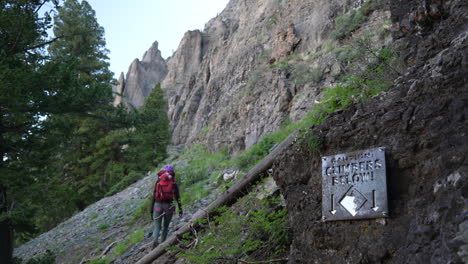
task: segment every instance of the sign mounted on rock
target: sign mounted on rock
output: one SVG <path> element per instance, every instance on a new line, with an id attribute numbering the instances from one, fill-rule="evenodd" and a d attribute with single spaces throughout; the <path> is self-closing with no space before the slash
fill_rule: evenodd
<path id="1" fill-rule="evenodd" d="M 373 149 L 323 157 L 322 160 L 322 221 L 346 220 L 387 217 L 388 213 L 387 194 L 386 168 L 385 157 L 385 148 L 382 147 Z"/>

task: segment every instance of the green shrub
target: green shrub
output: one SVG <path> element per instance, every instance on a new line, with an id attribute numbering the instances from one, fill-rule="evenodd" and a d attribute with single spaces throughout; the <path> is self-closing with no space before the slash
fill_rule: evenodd
<path id="1" fill-rule="evenodd" d="M 249 231 L 248 237 L 252 245 L 255 245 L 254 241 L 258 241 L 260 245 L 258 248 L 269 252 L 272 251 L 274 255 L 278 255 L 282 253 L 286 250 L 286 246 L 289 242 L 288 235 L 287 210 L 283 208 L 277 211 L 273 211 L 264 207 L 252 212 L 248 219 Z"/>
<path id="2" fill-rule="evenodd" d="M 180 250 L 177 256 L 185 258 L 190 263 L 202 264 L 213 263 L 221 263 L 224 258 L 238 259 L 258 250 L 273 252 L 273 257 L 284 252 L 287 248 L 289 244 L 287 218 L 287 211 L 283 208 L 278 210 L 274 210 L 265 203 L 261 203 L 261 208 L 257 210 L 252 204 L 247 208 L 243 208 L 244 211 L 251 211 L 246 215 L 241 215 L 227 207 L 217 209 L 218 215 L 214 216 L 212 220 L 203 219 L 197 222 L 210 227 L 198 235 L 198 242 L 197 246 L 188 250 Z M 192 241 L 194 237 L 186 234 L 183 240 L 185 245 L 189 245 Z"/>
<path id="3" fill-rule="evenodd" d="M 352 62 L 356 57 L 361 56 L 362 56 L 362 51 L 359 49 L 351 45 L 344 45 L 344 46 L 337 48 L 333 51 L 333 54 L 338 61 L 341 62 Z"/>
<path id="4" fill-rule="evenodd" d="M 274 63 L 270 65 L 270 68 L 275 69 L 275 68 L 277 69 L 284 70 L 288 69 L 289 65 L 289 64 L 288 60 L 284 59 L 285 60 L 277 59 Z"/>
<path id="5" fill-rule="evenodd" d="M 274 132 L 270 134 L 264 135 L 259 141 L 259 142 L 251 146 L 245 151 L 228 161 L 228 166 L 233 166 L 243 170 L 248 170 L 254 166 L 271 152 L 274 146 L 280 143 L 290 135 L 294 131 L 299 128 L 303 126 L 303 122 L 293 123 L 289 121 L 284 121 L 279 130 Z"/>
<path id="6" fill-rule="evenodd" d="M 106 258 L 98 258 L 100 259 L 95 259 L 90 261 L 89 264 L 107 264 L 111 263 L 111 260 L 110 260 Z"/>
<path id="7" fill-rule="evenodd" d="M 325 47 L 325 52 L 332 52 L 336 47 L 335 48 L 335 43 L 333 42 L 328 43 Z"/>
<path id="8" fill-rule="evenodd" d="M 314 135 L 306 135 L 302 141 L 305 145 L 306 149 L 309 154 L 318 154 L 320 149 L 321 143 L 321 142 L 320 138 Z"/>
<path id="9" fill-rule="evenodd" d="M 359 27 L 362 22 L 363 22 L 368 18 L 359 10 L 352 9 L 347 13 L 343 15 L 336 18 L 335 23 L 335 28 L 331 35 L 332 38 L 338 40 L 343 39 L 347 37 L 355 30 Z"/>
<path id="10" fill-rule="evenodd" d="M 296 84 L 303 85 L 310 82 L 314 83 L 319 82 L 322 77 L 322 71 L 319 65 L 312 65 L 308 62 L 306 61 L 301 61 L 303 62 L 299 62 L 292 65 L 291 77 L 292 81 Z"/>
<path id="11" fill-rule="evenodd" d="M 110 225 L 107 223 L 101 223 L 100 225 L 99 223 L 98 230 L 103 231 L 107 230 L 108 229 Z"/>
<path id="12" fill-rule="evenodd" d="M 249 168 L 256 164 L 259 161 L 269 154 L 270 150 L 276 142 L 275 142 L 271 136 L 267 135 L 262 138 L 258 143 L 252 146 L 246 151 L 236 157 L 233 162 L 236 167 L 241 168 Z"/>

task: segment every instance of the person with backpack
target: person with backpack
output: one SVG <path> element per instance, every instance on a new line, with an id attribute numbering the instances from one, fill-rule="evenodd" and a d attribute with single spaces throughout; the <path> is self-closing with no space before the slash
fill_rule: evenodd
<path id="1" fill-rule="evenodd" d="M 170 222 L 175 211 L 175 205 L 173 205 L 173 201 L 177 202 L 179 217 L 183 214 L 180 198 L 179 188 L 178 187 L 175 180 L 175 175 L 174 168 L 170 165 L 166 165 L 164 169 L 158 172 L 158 178 L 154 187 L 151 211 L 151 219 L 155 221 L 155 225 L 153 234 L 154 238 L 153 245 L 153 249 L 159 244 L 159 240 L 158 240 L 162 226 L 161 243 L 164 242 L 167 236 Z"/>

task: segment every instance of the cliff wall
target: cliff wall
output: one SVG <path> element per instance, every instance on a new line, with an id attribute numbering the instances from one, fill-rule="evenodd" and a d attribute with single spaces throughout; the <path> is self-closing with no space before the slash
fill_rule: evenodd
<path id="1" fill-rule="evenodd" d="M 331 85 L 341 70 L 333 56 L 316 61 L 320 77 L 316 81 L 295 82 L 286 71 L 276 69 L 270 65 L 294 54 L 302 56 L 312 55 L 324 49 L 326 44 L 331 42 L 330 33 L 333 28 L 334 18 L 353 8 L 360 7 L 362 1 L 294 1 L 260 0 L 252 1 L 232 0 L 220 15 L 208 22 L 203 32 L 197 31 L 187 32 L 174 55 L 168 63 L 168 74 L 162 85 L 167 95 L 169 104 L 169 116 L 172 124 L 174 144 L 192 144 L 196 142 L 205 143 L 212 151 L 227 145 L 233 153 L 244 149 L 257 142 L 261 136 L 276 131 L 285 120 L 298 121 L 310 110 L 318 96 L 322 87 Z M 382 11 L 374 14 L 382 20 L 389 14 Z M 333 67 L 335 76 L 327 74 Z"/>
<path id="2" fill-rule="evenodd" d="M 406 57 L 412 60 L 413 64 L 404 75 L 396 80 L 394 88 L 369 100 L 333 114 L 322 124 L 308 129 L 304 140 L 300 140 L 278 159 L 273 168 L 275 180 L 281 188 L 287 203 L 290 225 L 293 230 L 293 243 L 291 249 L 289 263 L 466 263 L 468 259 L 467 207 L 468 187 L 467 132 L 468 68 L 468 35 L 467 18 L 468 10 L 466 1 L 404 1 L 391 0 L 390 4 L 395 30 L 395 43 L 406 49 Z M 322 221 L 322 202 L 322 176 L 322 156 L 386 146 L 389 211 L 388 217 L 379 219 L 326 222 Z M 318 139 L 320 147 L 311 153 L 307 142 L 314 137 Z M 350 188 L 361 183 L 348 183 Z M 372 206 L 371 201 L 362 206 Z M 342 206 L 336 201 L 335 206 Z"/>

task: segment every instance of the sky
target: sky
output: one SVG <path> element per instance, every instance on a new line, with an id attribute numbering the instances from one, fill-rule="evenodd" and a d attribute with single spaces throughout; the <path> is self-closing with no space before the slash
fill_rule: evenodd
<path id="1" fill-rule="evenodd" d="M 197 29 L 202 30 L 207 22 L 221 12 L 225 7 L 229 0 L 88 0 L 88 2 L 95 10 L 98 23 L 105 29 L 106 48 L 110 50 L 110 69 L 114 74 L 116 80 L 121 72 L 126 73 L 132 61 L 136 58 L 141 60 L 143 55 L 151 46 L 154 41 L 158 41 L 163 58 L 169 57 L 176 49 L 185 32 Z"/>

